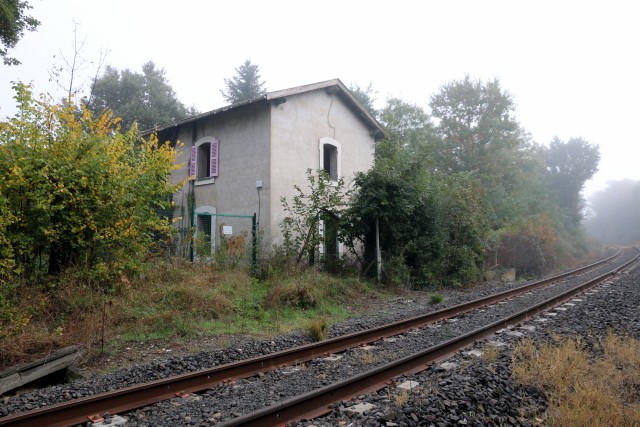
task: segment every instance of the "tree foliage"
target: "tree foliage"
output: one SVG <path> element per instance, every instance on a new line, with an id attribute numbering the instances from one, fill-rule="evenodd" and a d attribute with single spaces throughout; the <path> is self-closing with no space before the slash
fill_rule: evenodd
<path id="1" fill-rule="evenodd" d="M 141 74 L 127 69 L 121 71 L 108 65 L 103 74 L 94 79 L 92 93 L 87 105 L 94 115 L 99 115 L 108 110 L 113 111 L 114 115 L 122 119 L 121 125 L 124 129 L 128 129 L 137 121 L 139 130 L 150 130 L 157 126 L 180 120 L 197 113 L 193 108 L 187 108 L 177 98 L 175 92 L 167 80 L 164 69 L 158 69 L 153 62 L 149 61 L 143 65 Z"/>
<path id="2" fill-rule="evenodd" d="M 452 172 L 470 172 L 477 175 L 479 179 L 487 183 L 499 174 L 499 170 L 509 165 L 504 156 L 513 156 L 525 142 L 522 131 L 514 116 L 515 105 L 510 95 L 502 90 L 499 81 L 495 80 L 485 83 L 479 80 L 474 81 L 468 75 L 461 81 L 454 81 L 442 87 L 440 91 L 431 98 L 430 105 L 433 117 L 439 121 L 436 130 L 438 137 L 438 164 Z"/>
<path id="3" fill-rule="evenodd" d="M 373 85 L 374 84 L 370 82 L 367 86 L 363 88 L 353 82 L 349 87 L 349 89 L 359 102 L 376 118 L 378 113 L 374 105 L 378 91 L 374 89 Z"/>
<path id="4" fill-rule="evenodd" d="M 379 114 L 379 119 L 385 128 L 386 136 L 389 142 L 401 145 L 413 152 L 431 145 L 434 141 L 434 128 L 429 116 L 422 108 L 417 105 L 411 104 L 398 98 L 389 98 Z M 427 157 L 432 158 L 432 153 L 429 153 Z M 422 156 L 423 161 L 426 157 Z"/>
<path id="5" fill-rule="evenodd" d="M 563 194 L 577 195 L 597 164 L 597 150 L 585 143 L 570 149 L 571 154 L 557 159 L 559 148 L 553 145 L 553 158 L 547 149 L 532 142 L 515 118 L 515 104 L 510 94 L 502 89 L 498 80 L 484 82 L 467 78 L 446 84 L 430 99 L 431 116 L 419 106 L 394 98 L 389 99 L 377 116 L 386 129 L 386 140 L 377 143 L 374 169 L 356 176 L 353 203 L 347 212 L 349 240 L 363 240 L 365 247 L 366 269 L 373 260 L 374 224 L 378 221 L 387 277 L 392 282 L 444 285 L 454 285 L 475 281 L 479 276 L 484 262 L 486 268 L 497 266 L 516 267 L 521 275 L 545 274 L 555 267 L 564 254 L 572 255 L 585 249 L 584 236 L 572 221 L 564 221 L 566 209 L 555 195 L 559 194 L 560 184 L 577 183 Z M 563 202 L 576 207 L 568 196 Z"/>
<path id="6" fill-rule="evenodd" d="M 325 242 L 326 234 L 321 233 L 320 228 L 321 222 L 325 222 L 339 217 L 346 206 L 346 198 L 343 178 L 334 183 L 324 169 L 314 172 L 309 168 L 307 172 L 308 190 L 304 192 L 299 186 L 294 185 L 295 194 L 290 201 L 283 197 L 281 199 L 281 204 L 286 215 L 280 226 L 284 239 L 284 246 L 286 254 L 294 258 L 297 264 L 306 259 L 310 263 L 315 262 L 315 252 L 319 245 Z"/>
<path id="7" fill-rule="evenodd" d="M 385 261 L 385 273 L 387 282 L 422 285 L 459 285 L 477 280 L 481 274 L 482 252 L 482 239 L 485 227 L 481 209 L 482 201 L 477 186 L 463 174 L 448 176 L 423 167 L 421 158 L 416 157 L 403 145 L 388 141 L 380 141 L 377 147 L 375 165 L 369 172 L 356 174 L 355 190 L 350 207 L 345 216 L 351 240 L 361 239 L 365 246 L 365 264 L 370 265 L 375 258 L 375 222 L 379 222 L 380 242 Z"/>
<path id="8" fill-rule="evenodd" d="M 252 64 L 250 60 L 246 60 L 244 63 L 235 69 L 236 75 L 230 78 L 225 78 L 224 82 L 226 89 L 220 91 L 225 101 L 231 104 L 256 98 L 266 93 L 265 82 L 261 80 L 258 65 Z"/>
<path id="9" fill-rule="evenodd" d="M 135 125 L 123 133 L 111 111 L 95 117 L 86 107 L 79 116 L 74 105 L 55 105 L 47 98 L 35 99 L 29 86 L 19 83 L 14 85 L 18 107 L 16 116 L 0 123 L 0 251 L 3 255 L 0 267 L 0 279 L 18 275 L 27 278 L 58 273 L 72 268 L 80 271 L 93 281 L 100 283 L 119 275 L 136 271 L 158 237 L 169 232 L 168 220 L 157 213 L 169 204 L 169 196 L 174 190 L 169 180 L 176 156 L 176 151 L 167 145 L 161 145 L 153 135 L 146 140 L 141 139 Z"/>
<path id="10" fill-rule="evenodd" d="M 34 31 L 41 24 L 38 20 L 30 16 L 26 15 L 27 10 L 32 8 L 26 1 L 16 0 L 2 0 L 0 3 L 0 41 L 3 45 L 0 48 L 0 55 L 3 59 L 5 65 L 20 65 L 20 60 L 9 56 L 9 49 L 14 48 L 23 35 L 25 31 Z"/>
<path id="11" fill-rule="evenodd" d="M 565 214 L 575 226 L 582 220 L 582 211 L 584 206 L 581 192 L 586 181 L 592 177 L 597 171 L 600 158 L 599 146 L 590 144 L 582 138 L 571 138 L 566 143 L 555 137 L 544 152 L 547 170 L 553 190 L 556 196 L 556 201 Z"/>

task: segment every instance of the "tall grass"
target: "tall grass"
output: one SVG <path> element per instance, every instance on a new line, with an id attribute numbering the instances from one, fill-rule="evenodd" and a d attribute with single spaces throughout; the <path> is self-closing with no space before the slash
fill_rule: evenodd
<path id="1" fill-rule="evenodd" d="M 204 335 L 239 334 L 269 335 L 305 329 L 311 320 L 325 317 L 337 321 L 348 316 L 347 305 L 368 292 L 368 287 L 354 278 L 337 278 L 313 269 L 289 271 L 271 274 L 263 280 L 258 280 L 241 268 L 222 269 L 208 264 L 194 264 L 178 258 L 152 261 L 146 270 L 137 278 L 123 279 L 105 293 L 74 279 L 72 275 L 60 279 L 53 288 L 34 288 L 29 301 L 24 300 L 22 310 L 34 305 L 30 301 L 39 301 L 38 311 L 30 307 L 31 322 L 19 331 L 4 339 L 0 338 L 0 366 L 12 364 L 28 355 L 34 356 L 65 345 L 82 343 L 96 351 L 126 347 L 125 343 L 131 341 L 167 340 Z"/>
<path id="2" fill-rule="evenodd" d="M 596 348 L 596 355 L 592 355 L 584 341 L 577 339 L 559 339 L 556 343 L 537 346 L 531 341 L 526 341 L 517 347 L 514 356 L 513 376 L 521 383 L 543 390 L 546 394 L 550 405 L 549 420 L 552 425 L 561 427 L 588 426 L 640 426 L 640 341 L 632 338 L 616 336 L 610 333 Z"/>

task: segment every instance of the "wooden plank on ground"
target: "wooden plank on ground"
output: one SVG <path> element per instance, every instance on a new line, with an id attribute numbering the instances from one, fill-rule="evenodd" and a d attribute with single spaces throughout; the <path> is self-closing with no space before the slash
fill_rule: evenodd
<path id="1" fill-rule="evenodd" d="M 4 371 L 0 372 L 0 394 L 2 394 L 57 371 L 64 369 L 71 365 L 80 357 L 84 350 L 83 346 L 70 346 L 62 349 L 46 357 L 10 368 Z"/>

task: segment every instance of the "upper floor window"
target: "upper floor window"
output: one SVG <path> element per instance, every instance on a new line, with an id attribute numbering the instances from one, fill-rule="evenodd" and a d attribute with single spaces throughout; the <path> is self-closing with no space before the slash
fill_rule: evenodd
<path id="1" fill-rule="evenodd" d="M 190 167 L 189 176 L 195 176 L 197 181 L 207 180 L 218 176 L 219 152 L 219 142 L 217 139 L 210 137 L 204 137 L 197 141 L 192 147 L 191 152 Z"/>
<path id="2" fill-rule="evenodd" d="M 328 137 L 324 137 L 319 140 L 320 162 L 320 169 L 325 171 L 329 176 L 332 181 L 338 181 L 341 176 L 341 146 L 339 142 L 332 138 Z"/>

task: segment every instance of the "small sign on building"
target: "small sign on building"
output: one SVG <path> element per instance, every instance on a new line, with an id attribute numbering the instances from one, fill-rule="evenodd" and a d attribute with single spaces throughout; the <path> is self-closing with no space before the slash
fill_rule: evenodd
<path id="1" fill-rule="evenodd" d="M 223 235 L 228 236 L 232 235 L 233 233 L 232 226 L 230 226 L 224 225 L 222 231 Z"/>

